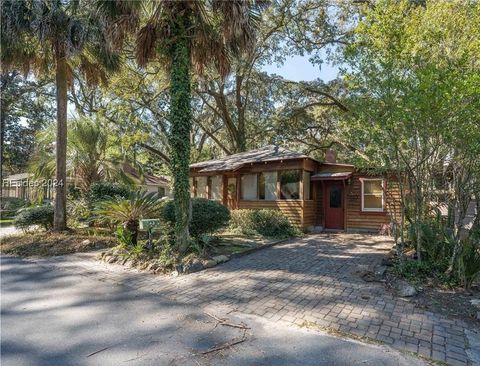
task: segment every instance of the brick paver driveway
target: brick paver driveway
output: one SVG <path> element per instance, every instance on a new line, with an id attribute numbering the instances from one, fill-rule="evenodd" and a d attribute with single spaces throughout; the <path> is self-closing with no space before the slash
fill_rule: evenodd
<path id="1" fill-rule="evenodd" d="M 88 265 L 90 272 L 94 273 L 103 266 L 109 266 L 110 270 L 104 274 L 106 280 L 120 281 L 124 284 L 142 288 L 174 299 L 180 302 L 201 306 L 216 304 L 228 305 L 235 311 L 258 315 L 269 319 L 332 329 L 362 337 L 368 337 L 400 349 L 414 352 L 429 358 L 455 365 L 465 365 L 468 361 L 464 331 L 467 326 L 462 321 L 449 319 L 437 314 L 419 309 L 405 299 L 396 298 L 386 290 L 384 284 L 377 282 L 365 282 L 358 273 L 373 268 L 380 263 L 383 256 L 391 247 L 391 242 L 384 237 L 348 234 L 318 234 L 294 240 L 232 260 L 224 264 L 202 272 L 173 278 L 146 274 L 141 275 L 128 270 L 111 271 L 115 265 L 107 265 L 99 262 Z"/>

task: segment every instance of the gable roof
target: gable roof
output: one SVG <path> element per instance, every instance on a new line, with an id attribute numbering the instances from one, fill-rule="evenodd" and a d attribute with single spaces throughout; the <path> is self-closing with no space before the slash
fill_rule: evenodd
<path id="1" fill-rule="evenodd" d="M 229 171 L 233 170 L 237 170 L 247 164 L 264 162 L 268 162 L 284 160 L 311 158 L 304 154 L 296 152 L 274 145 L 269 145 L 262 148 L 226 156 L 222 158 L 218 159 L 195 163 L 190 165 L 190 168 L 199 169 L 199 172 Z"/>
<path id="2" fill-rule="evenodd" d="M 121 167 L 122 171 L 126 174 L 132 177 L 139 182 L 136 183 L 147 185 L 151 185 L 168 186 L 170 181 L 169 177 L 161 175 L 160 176 L 156 176 L 144 173 L 143 175 L 139 170 L 129 164 L 124 163 Z"/>

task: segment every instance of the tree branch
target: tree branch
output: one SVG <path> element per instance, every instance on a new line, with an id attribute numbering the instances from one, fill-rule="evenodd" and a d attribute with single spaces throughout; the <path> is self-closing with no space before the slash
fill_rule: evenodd
<path id="1" fill-rule="evenodd" d="M 148 151 L 160 157 L 166 164 L 170 165 L 171 160 L 170 159 L 168 156 L 159 150 L 151 146 L 144 143 L 139 143 L 138 145 L 142 147 Z"/>

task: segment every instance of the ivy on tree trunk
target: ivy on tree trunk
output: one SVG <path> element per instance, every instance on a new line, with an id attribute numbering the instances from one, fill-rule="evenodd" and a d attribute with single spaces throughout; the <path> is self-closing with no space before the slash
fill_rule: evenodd
<path id="1" fill-rule="evenodd" d="M 191 77 L 190 42 L 187 36 L 188 18 L 184 15 L 178 15 L 173 31 L 173 40 L 169 50 L 169 55 L 171 59 L 170 76 L 170 91 L 171 101 L 170 112 L 171 130 L 169 138 L 171 150 L 171 169 L 174 180 L 173 192 L 175 207 L 175 239 L 177 248 L 181 254 L 188 249 L 189 243 L 190 199 L 189 174 L 190 148 L 190 132 L 192 127 L 191 96 Z"/>

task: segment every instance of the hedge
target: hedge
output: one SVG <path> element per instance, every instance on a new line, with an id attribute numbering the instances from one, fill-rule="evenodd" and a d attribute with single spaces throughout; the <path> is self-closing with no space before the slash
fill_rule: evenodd
<path id="1" fill-rule="evenodd" d="M 196 239 L 200 238 L 202 234 L 210 234 L 228 225 L 230 218 L 230 210 L 218 202 L 202 198 L 194 198 L 191 200 L 192 208 L 192 213 L 189 228 L 190 235 Z M 173 200 L 169 200 L 164 204 L 161 215 L 164 221 L 174 225 L 175 221 L 174 202 Z"/>

